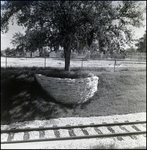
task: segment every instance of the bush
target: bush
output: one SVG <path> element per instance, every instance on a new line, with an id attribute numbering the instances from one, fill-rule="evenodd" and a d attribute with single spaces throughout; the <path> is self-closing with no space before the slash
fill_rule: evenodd
<path id="1" fill-rule="evenodd" d="M 88 71 L 87 72 L 83 71 L 73 71 L 67 72 L 69 71 L 57 70 L 59 71 L 55 70 L 57 71 L 52 71 L 47 74 L 43 74 L 50 77 L 66 78 L 72 78 L 70 79 L 79 78 L 83 78 L 95 76 L 93 74 Z"/>

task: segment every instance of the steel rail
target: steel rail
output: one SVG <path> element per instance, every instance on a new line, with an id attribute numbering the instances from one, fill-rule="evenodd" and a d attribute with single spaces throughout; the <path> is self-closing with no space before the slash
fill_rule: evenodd
<path id="1" fill-rule="evenodd" d="M 66 140 L 76 139 L 80 139 L 95 138 L 100 138 L 107 137 L 122 136 L 128 136 L 133 135 L 144 134 L 147 132 L 145 131 L 141 131 L 137 132 L 130 132 L 124 133 L 126 132 L 122 133 L 118 133 L 108 134 L 94 135 L 77 136 L 73 137 L 68 137 L 54 138 L 39 139 L 24 140 L 10 141 L 5 142 L 1 142 L 1 144 L 5 144 L 16 143 L 21 143 L 32 142 L 36 142 L 51 141 Z"/>
<path id="2" fill-rule="evenodd" d="M 17 129 L 3 130 L 1 130 L 1 133 L 5 133 L 16 132 L 31 131 L 35 131 L 46 130 L 63 129 L 78 128 L 94 127 L 109 126 L 114 126 L 123 125 L 138 124 L 142 124 L 147 122 L 145 121 L 139 121 L 137 122 L 125 122 L 111 123 L 96 124 L 81 125 L 66 126 L 61 126 L 47 127 L 33 128 L 28 128 L 20 129 L 22 128 Z"/>

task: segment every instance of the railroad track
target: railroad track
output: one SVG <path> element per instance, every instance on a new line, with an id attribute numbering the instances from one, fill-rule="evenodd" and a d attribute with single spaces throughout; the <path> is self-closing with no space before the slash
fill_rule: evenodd
<path id="1" fill-rule="evenodd" d="M 43 127 L 41 126 L 37 128 L 25 128 L 19 129 L 1 130 L 1 144 L 18 143 L 30 142 L 49 141 L 65 140 L 78 139 L 97 138 L 113 137 L 114 139 L 114 136 L 117 140 L 122 141 L 124 137 L 128 136 L 133 139 L 137 139 L 137 136 L 140 135 L 146 137 L 146 121 L 136 121 L 132 122 L 127 121 L 123 122 L 119 122 L 107 123 L 103 122 L 102 124 L 96 124 L 92 123 L 88 125 L 85 125 L 81 124 L 72 126 L 68 125 L 64 126 L 57 126 L 53 125 L 52 127 Z"/>

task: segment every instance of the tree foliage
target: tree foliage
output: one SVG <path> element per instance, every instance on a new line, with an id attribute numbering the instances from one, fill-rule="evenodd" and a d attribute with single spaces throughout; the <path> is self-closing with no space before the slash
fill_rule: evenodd
<path id="1" fill-rule="evenodd" d="M 140 38 L 136 44 L 137 48 L 137 51 L 140 52 L 145 52 L 146 54 L 146 31 L 144 35 L 143 36 L 143 37 Z"/>
<path id="2" fill-rule="evenodd" d="M 81 51 L 85 47 L 90 47 L 94 41 L 98 41 L 99 46 L 99 50 L 104 52 L 118 50 L 118 51 L 122 50 L 125 44 L 130 44 L 133 39 L 133 33 L 130 28 L 131 26 L 138 27 L 142 25 L 141 21 L 143 20 L 143 13 L 145 10 L 145 8 L 141 8 L 139 2 L 123 1 L 118 2 L 106 1 L 28 1 L 26 2 L 16 1 L 5 2 L 2 8 L 5 11 L 2 15 L 2 31 L 7 32 L 10 19 L 16 18 L 18 25 L 22 25 L 27 28 L 26 33 L 28 36 L 30 47 L 34 44 L 40 47 L 44 45 L 48 45 L 51 49 L 58 50 L 60 46 L 64 48 L 65 66 L 65 70 L 69 70 L 70 66 L 70 58 L 71 50 L 76 51 Z M 39 42 L 41 44 L 35 44 Z"/>
<path id="3" fill-rule="evenodd" d="M 15 49 L 12 48 L 11 50 L 8 46 L 5 50 L 1 51 L 1 56 L 15 56 Z"/>
<path id="4" fill-rule="evenodd" d="M 46 36 L 45 32 L 42 32 L 38 30 L 28 30 L 30 31 L 26 31 L 25 38 L 27 43 L 26 46 L 26 51 L 31 51 L 32 52 L 36 51 L 37 47 L 40 51 L 41 54 L 42 47 L 45 46 L 46 46 L 46 45 L 45 41 L 47 37 Z"/>
<path id="5" fill-rule="evenodd" d="M 11 50 L 8 46 L 4 51 L 5 51 L 6 56 L 10 56 L 11 52 Z"/>
<path id="6" fill-rule="evenodd" d="M 26 44 L 25 36 L 20 32 L 16 32 L 13 36 L 11 42 L 14 46 L 16 49 L 16 51 L 23 52 L 25 48 L 27 43 Z"/>

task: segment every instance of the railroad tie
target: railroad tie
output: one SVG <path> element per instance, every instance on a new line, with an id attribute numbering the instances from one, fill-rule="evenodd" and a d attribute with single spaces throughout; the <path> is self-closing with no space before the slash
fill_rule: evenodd
<path id="1" fill-rule="evenodd" d="M 82 131 L 84 135 L 89 135 L 88 131 L 85 129 L 81 128 Z M 84 124 L 79 124 L 80 126 Z"/>
<path id="2" fill-rule="evenodd" d="M 39 133 L 39 138 L 44 138 L 45 136 L 45 131 L 44 130 L 40 130 Z M 39 126 L 39 128 L 43 128 L 43 126 Z"/>
<path id="3" fill-rule="evenodd" d="M 137 131 L 142 131 L 139 129 L 137 129 L 139 128 L 134 125 L 132 125 L 132 128 L 136 130 Z"/>
<path id="4" fill-rule="evenodd" d="M 76 136 L 73 130 L 70 126 L 70 125 L 67 124 L 66 126 L 70 128 L 68 128 L 68 132 L 70 136 L 71 137 Z"/>
<path id="5" fill-rule="evenodd" d="M 141 131 L 139 128 L 134 125 L 132 125 L 132 128 L 136 130 L 137 131 Z M 146 134 L 143 134 L 144 137 L 146 137 Z M 138 121 L 137 119 L 136 121 Z"/>
<path id="6" fill-rule="evenodd" d="M 74 139 L 91 138 L 98 138 L 111 137 L 115 140 L 117 139 L 121 141 L 123 140 L 123 136 L 129 136 L 133 139 L 137 139 L 137 136 L 133 136 L 136 135 L 141 134 L 146 135 L 146 132 L 141 124 L 147 123 L 145 122 L 147 121 L 129 122 L 130 121 L 121 122 L 113 121 L 116 123 L 108 123 L 104 122 L 101 124 L 96 124 L 92 123 L 87 125 L 80 124 L 71 126 L 72 125 L 61 126 L 53 125 L 52 127 L 48 127 L 46 128 L 42 126 L 40 126 L 36 128 L 30 128 L 20 129 L 2 130 L 1 133 L 2 134 L 6 133 L 7 135 L 4 142 L 0 142 L 3 144 L 10 143 L 21 143 L 25 142 L 44 141 L 64 140 Z M 53 131 L 50 133 L 54 133 L 53 138 L 45 138 L 45 130 L 49 130 Z M 64 129 L 70 134 L 65 137 L 63 137 L 61 136 L 59 131 L 61 130 Z M 83 134 L 79 136 L 76 136 L 75 132 L 74 134 L 74 129 L 77 128 L 81 130 Z M 97 134 L 92 132 L 90 135 L 89 127 L 90 128 L 94 129 L 97 133 Z M 33 131 L 37 132 L 37 140 L 35 134 L 34 135 L 32 138 L 33 134 L 30 133 Z M 118 130 L 118 134 L 117 131 L 117 127 L 121 128 L 120 129 L 125 131 L 125 133 Z M 105 129 L 109 130 L 109 134 L 108 132 L 107 134 L 108 130 L 105 135 L 104 133 Z M 100 126 L 104 127 L 104 131 L 103 128 L 100 131 L 99 127 L 102 127 Z M 16 134 L 17 132 L 21 132 L 21 134 Z M 132 128 L 133 128 L 137 131 L 134 132 Z M 116 128 L 112 127 L 115 126 L 116 126 Z M 38 137 L 38 133 L 39 135 L 39 140 Z M 139 124 L 138 126 L 136 125 Z M 20 140 L 15 140 L 18 139 Z M 23 136 L 23 140 L 22 138 Z"/>
<path id="7" fill-rule="evenodd" d="M 119 126 L 119 128 L 123 130 L 123 131 L 130 132 L 129 130 L 122 126 Z M 134 135 L 129 135 L 132 139 L 136 139 L 138 138 Z M 130 121 L 124 121 L 128 123 Z"/>
<path id="8" fill-rule="evenodd" d="M 58 129 L 54 129 L 54 135 L 57 137 L 55 138 L 60 138 L 60 133 Z M 53 125 L 53 127 L 57 127 L 57 125 Z"/>
<path id="9" fill-rule="evenodd" d="M 94 130 L 99 134 L 103 134 L 101 130 L 96 127 L 94 127 Z M 91 123 L 91 125 L 94 125 L 94 123 Z"/>
<path id="10" fill-rule="evenodd" d="M 107 129 L 112 133 L 116 133 L 114 129 L 112 127 L 108 126 Z M 122 141 L 124 139 L 120 136 L 115 137 L 120 141 Z M 108 124 L 105 122 L 103 122 L 103 124 Z"/>
<path id="11" fill-rule="evenodd" d="M 11 131 L 8 135 L 7 141 L 9 142 L 13 140 L 14 136 L 14 133 L 12 132 Z"/>
<path id="12" fill-rule="evenodd" d="M 29 132 L 27 131 L 24 132 L 23 140 L 29 140 L 30 138 Z M 25 129 L 27 129 L 31 128 L 29 127 L 27 128 Z"/>

